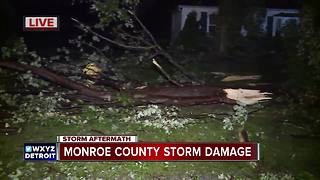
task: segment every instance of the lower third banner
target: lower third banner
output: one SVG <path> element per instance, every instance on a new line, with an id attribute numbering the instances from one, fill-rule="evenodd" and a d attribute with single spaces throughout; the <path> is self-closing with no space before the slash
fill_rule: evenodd
<path id="1" fill-rule="evenodd" d="M 235 144 L 225 143 L 58 143 L 59 155 L 59 160 L 62 161 L 259 161 L 259 144 L 255 143 L 233 143 Z"/>

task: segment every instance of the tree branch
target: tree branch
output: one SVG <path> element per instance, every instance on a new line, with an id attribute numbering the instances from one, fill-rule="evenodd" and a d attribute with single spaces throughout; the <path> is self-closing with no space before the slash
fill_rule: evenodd
<path id="1" fill-rule="evenodd" d="M 179 84 L 177 81 L 173 80 L 170 76 L 158 63 L 154 58 L 152 62 L 153 62 L 153 63 L 158 69 L 168 80 L 169 81 L 175 85 L 181 87 L 184 85 Z"/>
<path id="2" fill-rule="evenodd" d="M 137 16 L 136 14 L 129 10 L 128 11 L 128 12 L 138 23 L 144 31 L 149 37 L 152 41 L 154 45 L 160 52 L 157 53 L 163 55 L 168 61 L 170 63 L 174 66 L 188 78 L 191 80 L 196 80 L 196 78 L 188 73 L 182 66 L 175 62 L 171 56 L 172 55 L 170 55 L 162 49 L 162 48 L 158 43 L 152 34 L 146 27 L 142 22 Z"/>
<path id="3" fill-rule="evenodd" d="M 152 41 L 155 46 L 160 50 L 162 50 L 161 46 L 159 45 L 152 34 L 145 26 L 142 22 L 136 15 L 136 14 L 129 10 L 128 11 L 128 12 L 138 23 L 145 32 L 149 37 Z"/>
<path id="4" fill-rule="evenodd" d="M 152 46 L 152 43 L 151 43 L 145 39 L 143 38 L 145 37 L 139 37 L 132 35 L 131 35 L 127 33 L 122 30 L 120 30 L 123 37 L 121 38 L 127 40 L 127 38 L 132 38 L 130 39 L 135 40 L 144 44 L 144 45 L 151 46 Z"/>
<path id="5" fill-rule="evenodd" d="M 100 55 L 106 59 L 108 59 L 104 53 L 98 48 L 95 46 L 85 42 L 82 42 L 83 44 L 88 46 L 97 51 Z"/>
<path id="6" fill-rule="evenodd" d="M 70 89 L 75 90 L 79 93 L 86 96 L 97 98 L 101 100 L 108 100 L 110 101 L 111 96 L 110 94 L 106 92 L 93 89 L 73 81 L 69 79 L 54 73 L 44 68 L 40 68 L 34 67 L 30 65 L 18 63 L 19 62 L 10 61 L 0 60 L 0 67 L 3 67 L 23 72 L 31 71 L 32 73 L 41 77 L 49 81 Z"/>
<path id="7" fill-rule="evenodd" d="M 167 61 L 177 68 L 183 74 L 189 79 L 192 80 L 200 82 L 196 78 L 188 73 L 182 66 L 175 62 L 171 56 L 166 52 L 165 52 L 162 48 L 158 43 L 152 34 L 146 27 L 138 17 L 132 11 L 128 10 L 128 13 L 136 20 L 143 30 L 149 37 L 151 40 L 153 44 L 153 46 L 131 46 L 120 43 L 112 40 L 106 37 L 101 35 L 94 31 L 88 26 L 73 18 L 70 18 L 77 23 L 82 27 L 94 35 L 103 39 L 112 44 L 121 48 L 132 50 L 142 51 L 151 50 L 156 50 L 156 54 L 163 55 Z"/>
<path id="8" fill-rule="evenodd" d="M 151 50 L 155 48 L 154 46 L 132 46 L 121 43 L 110 39 L 94 31 L 88 26 L 82 23 L 76 19 L 72 18 L 70 19 L 77 23 L 83 28 L 92 34 L 102 39 L 115 46 L 126 49 L 138 51 L 142 51 Z"/>

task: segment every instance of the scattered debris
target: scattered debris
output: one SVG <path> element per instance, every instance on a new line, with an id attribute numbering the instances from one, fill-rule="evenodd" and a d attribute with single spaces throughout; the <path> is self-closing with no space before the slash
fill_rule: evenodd
<path id="1" fill-rule="evenodd" d="M 257 80 L 261 79 L 261 76 L 259 75 L 250 75 L 246 76 L 234 75 L 230 75 L 232 76 L 228 76 L 221 80 L 223 82 L 229 82 L 236 81 L 251 80 Z"/>
<path id="2" fill-rule="evenodd" d="M 267 95 L 271 95 L 273 93 L 264 92 L 260 92 L 260 90 L 239 89 L 224 89 L 224 90 L 227 94 L 227 98 L 232 99 L 246 105 L 250 105 L 255 104 L 261 101 L 268 100 L 273 99 Z"/>
<path id="3" fill-rule="evenodd" d="M 223 72 L 210 72 L 210 74 L 211 74 L 218 77 L 223 77 L 227 76 L 227 73 Z"/>

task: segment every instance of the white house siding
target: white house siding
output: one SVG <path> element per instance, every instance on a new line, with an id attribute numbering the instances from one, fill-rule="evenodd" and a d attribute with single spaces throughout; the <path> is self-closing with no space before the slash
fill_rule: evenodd
<path id="1" fill-rule="evenodd" d="M 181 12 L 177 10 L 178 11 L 174 11 L 172 15 L 172 19 L 171 32 L 171 40 L 173 41 L 178 38 L 181 28 L 182 21 L 181 20 Z"/>
<path id="2" fill-rule="evenodd" d="M 297 20 L 295 21 L 299 22 L 299 18 L 297 17 L 289 17 L 275 16 L 274 19 L 273 24 L 272 35 L 273 37 L 277 35 L 277 33 L 279 30 L 280 29 L 286 25 L 290 20 Z M 280 24 L 280 26 L 278 26 L 278 21 L 282 22 Z"/>
<path id="3" fill-rule="evenodd" d="M 196 12 L 197 14 L 197 21 L 199 21 L 201 17 L 201 13 L 204 12 L 206 12 L 208 14 L 207 23 L 209 26 L 209 18 L 210 14 L 218 14 L 219 8 L 215 6 L 193 6 L 181 5 L 178 7 L 181 12 L 181 18 L 182 22 L 180 30 L 182 30 L 186 21 L 188 15 L 192 12 Z M 207 33 L 208 31 L 209 27 L 208 29 L 207 27 Z"/>
<path id="4" fill-rule="evenodd" d="M 299 22 L 299 17 L 295 17 L 279 16 L 275 16 L 282 13 L 293 14 L 298 14 L 300 11 L 296 9 L 281 9 L 267 8 L 266 15 L 266 17 L 262 25 L 263 30 L 266 32 L 267 32 L 268 22 L 268 17 L 272 17 L 273 16 L 272 36 L 276 36 L 278 29 L 284 26 L 288 20 L 297 20 L 295 21 Z M 277 25 L 277 21 L 280 20 L 281 22 L 281 24 L 279 28 Z"/>
<path id="5" fill-rule="evenodd" d="M 209 32 L 210 18 L 210 14 L 218 14 L 219 10 L 218 6 L 201 6 L 183 5 L 179 5 L 177 9 L 173 12 L 172 19 L 172 34 L 171 39 L 174 41 L 178 36 L 181 30 L 183 30 L 187 17 L 191 12 L 196 12 L 197 14 L 197 20 L 199 21 L 201 17 L 201 12 L 206 12 L 208 16 L 207 17 L 207 33 Z M 285 25 L 288 20 L 297 20 L 298 23 L 299 21 L 299 17 L 293 17 L 295 16 L 290 17 L 284 16 L 276 16 L 281 13 L 292 14 L 298 14 L 300 10 L 294 9 L 283 9 L 267 8 L 264 22 L 262 24 L 262 29 L 266 32 L 267 32 L 268 22 L 268 17 L 273 17 L 272 36 L 276 36 L 277 31 L 284 25 Z M 281 19 L 281 24 L 279 28 L 276 23 L 278 19 Z"/>
<path id="6" fill-rule="evenodd" d="M 207 17 L 207 34 L 209 31 L 209 18 L 211 14 L 218 14 L 218 7 L 214 6 L 197 6 L 183 5 L 179 5 L 176 11 L 173 13 L 172 18 L 172 40 L 176 39 L 178 36 L 180 31 L 183 30 L 187 17 L 191 12 L 196 12 L 197 14 L 197 20 L 199 21 L 201 17 L 201 13 L 204 12 L 206 12 L 208 16 Z"/>

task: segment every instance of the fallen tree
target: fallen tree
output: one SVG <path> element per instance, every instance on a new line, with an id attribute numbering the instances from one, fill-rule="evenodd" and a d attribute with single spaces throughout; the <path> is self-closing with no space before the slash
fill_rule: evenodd
<path id="1" fill-rule="evenodd" d="M 38 68 L 33 66 L 12 61 L 7 61 L 1 60 L 0 63 L 0 67 L 8 68 L 14 70 L 24 72 L 30 71 L 31 73 L 51 82 L 62 86 L 68 89 L 75 90 L 80 94 L 87 96 L 96 98 L 100 99 L 109 100 L 110 102 L 110 97 L 111 97 L 110 93 L 106 92 L 99 91 L 88 87 L 73 81 L 65 77 L 52 72 L 44 68 Z"/>
<path id="2" fill-rule="evenodd" d="M 133 36 L 120 29 L 118 33 L 123 36 L 134 41 L 140 45 L 129 45 L 109 38 L 95 31 L 94 29 L 87 25 L 74 18 L 70 19 L 76 23 L 77 23 L 79 29 L 85 33 L 89 33 L 98 38 L 105 41 L 110 45 L 114 46 L 121 49 L 132 51 L 137 51 L 147 53 L 151 53 L 147 60 L 152 62 L 159 71 L 168 81 L 174 85 L 179 86 L 184 86 L 173 79 L 161 66 L 155 59 L 158 58 L 163 58 L 190 80 L 199 83 L 199 80 L 191 74 L 187 72 L 183 66 L 178 63 L 174 61 L 173 57 L 163 49 L 152 34 L 146 27 L 135 13 L 129 10 L 125 12 L 129 14 L 134 21 L 138 24 L 142 31 L 140 37 Z M 94 49 L 104 56 L 104 53 L 100 51 L 100 48 L 96 47 L 92 44 L 84 43 Z M 125 40 L 128 41 L 130 40 Z"/>
<path id="3" fill-rule="evenodd" d="M 203 85 L 198 85 L 196 86 L 186 86 L 180 87 L 176 86 L 172 87 L 147 87 L 140 89 L 129 90 L 124 92 L 131 96 L 137 103 L 148 103 L 172 105 L 188 105 L 205 104 L 222 103 L 235 104 L 238 102 L 249 105 L 272 98 L 267 96 L 271 93 L 260 92 L 260 90 L 222 88 Z M 25 72 L 29 71 L 33 74 L 39 77 L 66 88 L 68 89 L 75 90 L 84 97 L 89 97 L 108 103 L 112 99 L 116 99 L 112 93 L 103 91 L 88 87 L 64 77 L 44 68 L 40 68 L 12 61 L 0 61 L 0 67 L 7 68 L 18 71 Z"/>
<path id="4" fill-rule="evenodd" d="M 176 105 L 186 105 L 209 104 L 223 103 L 230 104 L 235 104 L 239 102 L 243 104 L 248 105 L 254 104 L 271 98 L 267 96 L 271 93 L 260 92 L 260 90 L 239 89 L 223 88 L 205 85 L 194 85 L 196 86 L 172 87 L 148 87 L 144 89 L 140 90 L 135 90 L 132 94 L 135 99 L 143 102 L 159 104 Z"/>

